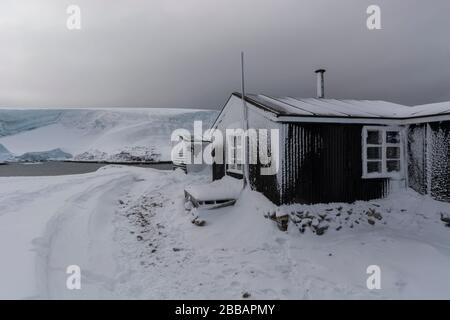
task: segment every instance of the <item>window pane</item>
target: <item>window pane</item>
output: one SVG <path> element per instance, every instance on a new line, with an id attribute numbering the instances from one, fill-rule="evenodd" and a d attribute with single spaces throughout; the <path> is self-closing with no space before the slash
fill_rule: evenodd
<path id="1" fill-rule="evenodd" d="M 386 134 L 386 142 L 389 143 L 399 143 L 400 141 L 400 135 L 398 131 L 387 131 Z"/>
<path id="2" fill-rule="evenodd" d="M 400 159 L 400 148 L 398 147 L 387 147 L 386 152 L 386 158 L 389 159 Z"/>
<path id="3" fill-rule="evenodd" d="M 372 162 L 367 162 L 367 172 L 370 173 L 381 173 L 381 162 L 376 162 L 370 161 Z"/>
<path id="4" fill-rule="evenodd" d="M 387 164 L 387 171 L 390 172 L 399 172 L 400 170 L 400 161 L 398 160 L 389 160 L 391 161 L 387 161 L 386 166 Z"/>
<path id="5" fill-rule="evenodd" d="M 236 160 L 235 158 L 236 163 L 241 163 L 243 162 L 242 149 L 238 148 L 236 150 Z"/>
<path id="6" fill-rule="evenodd" d="M 368 147 L 367 150 L 367 159 L 375 159 L 373 160 L 381 159 L 381 147 Z"/>
<path id="7" fill-rule="evenodd" d="M 367 131 L 367 144 L 381 144 L 381 136 L 379 131 Z"/>

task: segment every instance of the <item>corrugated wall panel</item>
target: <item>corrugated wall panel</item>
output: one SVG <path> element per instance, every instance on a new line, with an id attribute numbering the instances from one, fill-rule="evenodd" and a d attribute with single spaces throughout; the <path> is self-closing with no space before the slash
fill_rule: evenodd
<path id="1" fill-rule="evenodd" d="M 426 124 L 421 124 L 417 125 L 413 125 L 409 126 L 408 135 L 408 175 L 409 185 L 412 189 L 421 194 L 426 194 L 427 192 L 426 160 Z"/>
<path id="2" fill-rule="evenodd" d="M 287 141 L 285 145 L 287 156 L 284 164 L 283 203 L 291 203 L 352 202 L 358 200 L 367 200 L 384 197 L 389 190 L 388 179 L 362 179 L 361 138 L 362 125 L 318 124 L 306 124 L 291 123 L 285 124 Z"/>
<path id="3" fill-rule="evenodd" d="M 431 133 L 431 139 L 429 139 L 429 143 L 431 143 L 431 161 L 429 161 L 432 167 L 427 169 L 431 170 L 431 195 L 434 199 L 442 201 L 450 202 L 450 122 L 448 121 L 442 122 L 430 123 Z"/>

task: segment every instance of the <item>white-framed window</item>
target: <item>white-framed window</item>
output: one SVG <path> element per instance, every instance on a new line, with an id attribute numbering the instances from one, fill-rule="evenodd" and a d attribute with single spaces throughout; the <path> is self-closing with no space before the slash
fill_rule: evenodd
<path id="1" fill-rule="evenodd" d="M 227 171 L 232 173 L 243 174 L 243 157 L 244 153 L 243 148 L 244 147 L 243 142 L 244 140 L 242 135 L 237 134 L 232 136 L 228 145 L 228 151 L 229 153 L 228 158 Z"/>
<path id="2" fill-rule="evenodd" d="M 363 159 L 363 178 L 377 178 L 396 177 L 400 178 L 402 175 L 404 163 L 402 137 L 402 129 L 399 127 L 364 126 L 362 135 Z"/>

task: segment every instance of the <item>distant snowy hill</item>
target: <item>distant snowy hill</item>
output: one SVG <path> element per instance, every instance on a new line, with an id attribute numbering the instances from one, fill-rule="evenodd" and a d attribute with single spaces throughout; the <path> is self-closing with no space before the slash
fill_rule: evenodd
<path id="1" fill-rule="evenodd" d="M 217 115 L 217 111 L 182 109 L 123 108 L 117 109 L 102 109 L 97 109 L 0 109 L 0 161 L 11 160 L 11 156 L 18 160 L 28 160 L 63 159 L 72 158 L 76 160 L 97 161 L 115 161 L 119 162 L 136 161 L 170 160 L 170 152 L 171 148 L 170 137 L 173 130 L 180 128 L 192 130 L 194 121 L 203 121 L 204 129 L 208 128 Z"/>

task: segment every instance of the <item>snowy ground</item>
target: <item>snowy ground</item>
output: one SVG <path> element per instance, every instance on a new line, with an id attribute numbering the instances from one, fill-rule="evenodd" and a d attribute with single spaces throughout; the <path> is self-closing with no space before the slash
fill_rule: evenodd
<path id="1" fill-rule="evenodd" d="M 184 211 L 183 192 L 184 185 L 206 181 L 204 176 L 187 176 L 180 172 L 113 166 L 107 166 L 94 173 L 68 176 L 0 178 L 0 298 L 166 298 L 241 299 L 244 292 L 248 292 L 251 299 L 370 298 L 450 298 L 450 228 L 440 221 L 439 212 L 450 212 L 450 205 L 430 200 L 411 192 L 398 193 L 389 199 L 348 205 L 293 206 L 279 208 L 278 213 L 292 213 L 293 220 L 302 211 L 318 217 L 323 211 L 329 218 L 329 229 L 320 237 L 307 228 L 303 234 L 292 220 L 287 232 L 280 231 L 272 220 L 263 216 L 276 210 L 263 196 L 253 192 L 245 192 L 235 206 L 206 212 L 197 212 L 207 222 L 202 228 L 191 223 L 192 215 Z M 82 274 L 82 290 L 66 290 L 66 266 L 79 264 Z M 366 267 L 375 264 L 382 269 L 382 290 L 368 290 L 366 286 Z M 371 207 L 383 216 L 372 225 L 368 223 L 365 213 Z M 345 220 L 351 208 L 351 217 Z M 350 223 L 361 218 L 360 223 Z"/>

